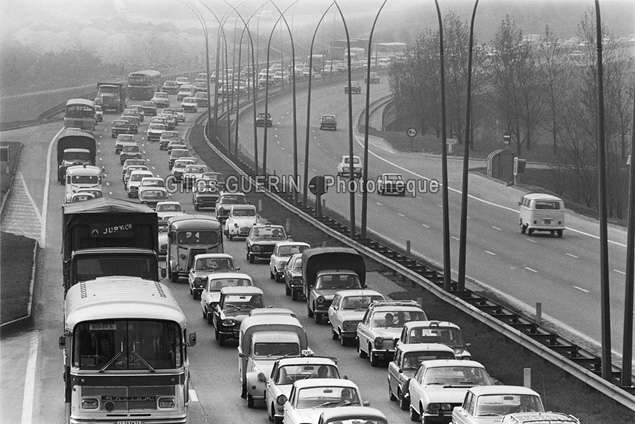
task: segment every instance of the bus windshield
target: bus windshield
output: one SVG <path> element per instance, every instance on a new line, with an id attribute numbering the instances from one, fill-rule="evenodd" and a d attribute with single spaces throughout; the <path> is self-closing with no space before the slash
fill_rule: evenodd
<path id="1" fill-rule="evenodd" d="M 73 365 L 83 370 L 98 370 L 103 373 L 112 370 L 144 370 L 153 371 L 159 369 L 172 369 L 182 366 L 183 348 L 180 329 L 178 323 L 167 321 L 143 320 L 101 320 L 84 322 L 80 323 L 75 327 L 73 337 Z"/>
<path id="2" fill-rule="evenodd" d="M 178 244 L 218 244 L 218 233 L 213 231 L 186 231 L 178 233 Z"/>
<path id="3" fill-rule="evenodd" d="M 99 176 L 77 175 L 73 175 L 71 179 L 71 183 L 74 184 L 99 184 L 100 182 L 100 178 Z"/>
<path id="4" fill-rule="evenodd" d="M 95 108 L 85 105 L 66 105 L 65 116 L 67 118 L 94 118 L 95 112 Z"/>

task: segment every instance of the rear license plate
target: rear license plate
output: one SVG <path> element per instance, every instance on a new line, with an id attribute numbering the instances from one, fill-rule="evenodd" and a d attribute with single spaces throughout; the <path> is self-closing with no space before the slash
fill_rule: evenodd
<path id="1" fill-rule="evenodd" d="M 118 421 L 115 423 L 120 424 L 141 424 L 141 421 Z"/>
<path id="2" fill-rule="evenodd" d="M 550 225 L 552 220 L 550 219 L 543 219 L 543 224 L 548 225 Z"/>

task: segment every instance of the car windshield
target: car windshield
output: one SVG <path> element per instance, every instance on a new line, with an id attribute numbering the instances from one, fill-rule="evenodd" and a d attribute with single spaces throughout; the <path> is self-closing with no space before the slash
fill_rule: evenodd
<path id="1" fill-rule="evenodd" d="M 130 180 L 133 181 L 140 181 L 144 178 L 148 178 L 148 174 L 142 173 L 133 173 Z"/>
<path id="2" fill-rule="evenodd" d="M 202 173 L 206 171 L 207 169 L 207 167 L 202 165 L 187 165 L 185 171 L 188 173 Z"/>
<path id="3" fill-rule="evenodd" d="M 223 195 L 221 199 L 221 203 L 226 204 L 247 204 L 246 198 L 244 196 L 234 195 Z"/>
<path id="4" fill-rule="evenodd" d="M 367 309 L 368 305 L 376 300 L 383 300 L 382 296 L 359 295 L 361 296 L 349 296 L 344 299 L 342 303 L 342 309 L 354 310 L 361 309 Z"/>
<path id="5" fill-rule="evenodd" d="M 228 258 L 205 258 L 197 260 L 195 266 L 195 270 L 204 271 L 212 271 L 233 269 L 233 262 Z"/>
<path id="6" fill-rule="evenodd" d="M 238 216 L 245 217 L 255 217 L 256 213 L 255 209 L 233 209 L 232 214 L 233 216 L 238 217 Z"/>
<path id="7" fill-rule="evenodd" d="M 141 195 L 145 198 L 154 199 L 167 197 L 165 191 L 159 190 L 144 190 Z"/>
<path id="8" fill-rule="evenodd" d="M 490 395 L 482 395 L 478 397 L 474 415 L 481 417 L 492 416 L 501 416 L 521 410 L 521 397 L 525 407 L 523 408 L 527 411 L 531 409 L 535 412 L 545 412 L 540 398 L 534 395 L 500 394 L 494 394 Z"/>
<path id="9" fill-rule="evenodd" d="M 261 295 L 231 295 L 225 296 L 224 305 L 226 309 L 242 310 L 242 311 L 254 309 L 263 307 L 263 300 Z"/>
<path id="10" fill-rule="evenodd" d="M 422 351 L 416 352 L 408 352 L 404 354 L 402 368 L 405 370 L 417 370 L 423 361 L 439 359 L 455 359 L 455 356 L 453 352 L 443 351 Z"/>
<path id="11" fill-rule="evenodd" d="M 319 387 L 309 387 L 298 390 L 296 400 L 296 409 L 332 408 L 341 406 L 354 405 L 361 405 L 360 399 L 356 388 L 331 386 L 321 386 Z"/>
<path id="12" fill-rule="evenodd" d="M 174 211 L 175 212 L 179 212 L 182 210 L 180 205 L 176 204 L 164 204 L 162 205 L 158 205 L 156 209 L 156 212 L 170 212 Z"/>
<path id="13" fill-rule="evenodd" d="M 254 343 L 254 356 L 259 357 L 274 357 L 297 356 L 300 354 L 300 348 L 299 344 L 295 343 L 270 342 L 268 343 Z"/>
<path id="14" fill-rule="evenodd" d="M 358 276 L 353 274 L 326 274 L 318 277 L 316 284 L 316 289 L 326 289 L 331 290 L 336 289 L 361 288 L 360 282 Z"/>
<path id="15" fill-rule="evenodd" d="M 403 177 L 400 175 L 385 175 L 384 178 L 385 180 L 390 181 L 398 181 L 403 180 Z"/>
<path id="16" fill-rule="evenodd" d="M 373 315 L 372 326 L 378 328 L 401 328 L 405 322 L 413 321 L 426 320 L 425 312 L 421 311 L 411 311 L 397 310 L 399 311 L 377 312 Z"/>
<path id="17" fill-rule="evenodd" d="M 490 383 L 489 377 L 483 368 L 463 366 L 452 366 L 450 367 L 434 367 L 426 370 L 423 380 L 424 385 L 459 386 L 489 385 Z"/>
<path id="18" fill-rule="evenodd" d="M 340 375 L 336 366 L 332 365 L 324 364 L 319 365 L 315 364 L 295 364 L 291 365 L 287 365 L 280 368 L 274 378 L 275 384 L 282 385 L 292 384 L 296 381 L 311 378 L 340 378 Z"/>
<path id="19" fill-rule="evenodd" d="M 538 200 L 540 201 L 536 201 L 536 205 L 535 208 L 538 209 L 549 209 L 556 210 L 560 208 L 560 206 L 559 202 L 555 201 L 542 201 Z"/>
<path id="20" fill-rule="evenodd" d="M 464 344 L 461 330 L 457 328 L 442 328 L 437 327 L 433 328 L 414 328 L 410 329 L 408 335 L 409 343 L 441 343 L 453 347 L 463 346 Z"/>
<path id="21" fill-rule="evenodd" d="M 208 291 L 220 291 L 224 287 L 240 287 L 242 286 L 247 287 L 254 286 L 250 279 L 243 278 L 213 278 L 215 279 L 210 279 L 208 287 Z"/>
<path id="22" fill-rule="evenodd" d="M 264 227 L 259 228 L 255 228 L 253 229 L 250 237 L 255 240 L 284 240 L 286 237 L 282 228 Z"/>

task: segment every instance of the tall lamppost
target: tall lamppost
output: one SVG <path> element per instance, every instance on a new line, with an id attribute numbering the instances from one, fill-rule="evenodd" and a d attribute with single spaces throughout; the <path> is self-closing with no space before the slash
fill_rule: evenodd
<path id="1" fill-rule="evenodd" d="M 253 105 L 252 109 L 254 122 L 255 124 L 257 114 L 256 110 L 257 102 L 257 92 L 255 68 L 256 68 L 254 53 L 255 55 L 253 40 L 249 27 L 249 23 L 254 16 L 266 3 L 261 6 L 253 12 L 246 22 L 232 5 L 226 0 L 225 3 L 235 10 L 244 25 L 239 44 L 239 57 L 238 66 L 240 70 L 242 53 L 241 49 L 243 37 L 246 29 L 248 35 L 251 48 L 252 68 L 251 67 L 252 78 L 252 82 L 254 90 L 253 99 Z M 235 149 L 233 149 L 238 159 L 238 138 L 239 126 L 240 98 L 239 94 L 237 101 L 237 112 L 235 124 Z M 256 176 L 258 173 L 258 137 L 256 125 L 253 125 L 254 137 L 254 159 Z M 247 78 L 247 90 L 249 93 L 249 78 Z"/>
<path id="2" fill-rule="evenodd" d="M 270 54 L 271 42 L 277 26 L 280 21 L 284 17 L 284 13 L 290 8 L 297 3 L 297 0 L 291 4 L 282 12 L 280 12 L 280 16 L 275 22 L 270 34 L 267 47 L 266 77 L 265 94 L 265 110 L 264 112 L 267 117 L 268 111 L 269 89 L 270 78 L 269 77 L 270 73 L 269 69 L 270 65 Z M 263 167 L 262 165 L 263 174 L 266 175 L 267 173 L 267 157 L 268 135 L 267 125 L 265 123 L 264 127 L 263 152 Z M 273 1 L 269 1 L 274 5 Z"/>
<path id="3" fill-rule="evenodd" d="M 440 72 L 441 82 L 440 86 L 441 96 L 441 109 L 442 173 L 442 195 L 443 235 L 443 252 L 444 274 L 444 290 L 451 290 L 451 267 L 450 248 L 449 225 L 449 217 L 448 182 L 447 159 L 446 121 L 445 86 L 444 52 L 443 29 L 443 24 L 440 10 L 438 0 L 435 1 L 439 25 L 439 42 L 440 64 Z"/>
<path id="4" fill-rule="evenodd" d="M 354 180 L 353 150 L 354 146 L 353 133 L 352 95 L 351 82 L 352 78 L 351 71 L 351 64 L 350 37 L 347 25 L 344 16 L 340 7 L 336 0 L 333 1 L 338 10 L 343 22 L 347 41 L 347 63 L 348 85 L 348 107 L 349 129 L 349 177 L 350 187 L 354 186 L 353 182 Z M 350 238 L 354 240 L 356 231 L 355 218 L 355 194 L 354 190 L 349 190 L 350 228 L 349 227 Z"/>
<path id="5" fill-rule="evenodd" d="M 289 34 L 291 44 L 292 56 L 292 88 L 293 114 L 293 175 L 296 180 L 298 176 L 298 151 L 297 128 L 296 98 L 296 96 L 295 51 L 294 42 L 291 29 L 283 13 L 273 1 L 270 3 L 275 7 L 286 26 Z M 294 191 L 293 196 L 294 204 L 297 204 L 298 199 L 298 195 L 297 191 Z M 284 66 L 283 69 L 283 78 L 282 80 L 284 84 Z M 295 187 L 295 184 L 291 185 Z M 285 11 L 290 7 L 290 5 Z"/>
<path id="6" fill-rule="evenodd" d="M 474 25 L 476 12 L 479 0 L 476 0 L 473 10 L 471 20 L 468 51 L 467 94 L 466 117 L 466 129 L 464 149 L 461 202 L 460 231 L 459 261 L 458 272 L 457 290 L 461 291 L 465 290 L 466 253 L 467 245 L 467 219 L 468 197 L 468 188 L 469 154 L 471 119 L 472 89 L 471 90 L 472 77 Z"/>
<path id="7" fill-rule="evenodd" d="M 315 39 L 319 28 L 323 20 L 331 8 L 336 3 L 331 3 L 325 11 L 318 22 L 314 31 L 310 47 L 309 60 L 309 70 L 310 74 L 308 84 L 307 112 L 306 125 L 305 153 L 304 164 L 303 189 L 303 206 L 308 207 L 308 180 L 309 158 L 310 127 L 311 105 L 312 81 L 313 51 Z M 317 205 L 316 206 L 316 210 L 318 210 Z"/>
<path id="8" fill-rule="evenodd" d="M 363 181 L 365 186 L 362 192 L 361 230 L 360 238 L 365 239 L 366 237 L 367 225 L 367 211 L 368 195 L 366 187 L 367 187 L 368 175 L 368 160 L 369 138 L 369 118 L 370 94 L 371 80 L 370 75 L 372 55 L 371 53 L 372 47 L 372 38 L 378 18 L 387 0 L 384 0 L 375 17 L 369 36 L 367 62 L 366 83 L 365 116 L 364 144 L 363 167 Z"/>

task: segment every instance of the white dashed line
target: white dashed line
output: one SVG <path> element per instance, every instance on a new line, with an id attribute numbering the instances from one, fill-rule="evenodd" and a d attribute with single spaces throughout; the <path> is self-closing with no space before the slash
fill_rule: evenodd
<path id="1" fill-rule="evenodd" d="M 405 215 L 401 213 L 398 213 L 399 216 L 404 217 L 405 217 Z"/>
<path id="2" fill-rule="evenodd" d="M 430 226 L 426 224 L 424 224 L 422 223 L 421 225 L 426 228 L 430 228 Z"/>
<path id="3" fill-rule="evenodd" d="M 455 236 L 451 236 L 451 238 L 457 241 L 461 240 L 459 238 Z"/>
<path id="4" fill-rule="evenodd" d="M 498 227 L 494 226 L 490 226 L 494 229 L 500 231 L 502 231 L 502 229 Z"/>
<path id="5" fill-rule="evenodd" d="M 379 206 L 383 206 L 383 204 L 379 202 L 377 202 L 375 203 Z"/>
<path id="6" fill-rule="evenodd" d="M 191 401 L 196 402 L 200 401 L 199 400 L 197 396 L 196 392 L 194 389 L 190 389 L 188 393 L 189 393 L 189 397 Z"/>
<path id="7" fill-rule="evenodd" d="M 589 293 L 590 291 L 583 288 L 576 286 L 572 286 L 576 289 L 585 293 Z"/>
<path id="8" fill-rule="evenodd" d="M 623 271 L 619 271 L 621 270 L 614 269 L 613 271 L 622 275 L 626 275 L 627 274 Z"/>
<path id="9" fill-rule="evenodd" d="M 571 257 L 574 258 L 578 258 L 578 256 L 567 252 L 566 255 Z"/>
<path id="10" fill-rule="evenodd" d="M 525 269 L 532 272 L 537 273 L 538 271 L 533 269 L 529 267 L 525 267 Z"/>
<path id="11" fill-rule="evenodd" d="M 537 243 L 537 241 L 533 240 L 528 238 L 527 240 L 530 242 L 535 243 Z"/>
<path id="12" fill-rule="evenodd" d="M 497 255 L 493 252 L 486 250 L 485 251 L 486 253 L 493 256 L 495 256 Z"/>

